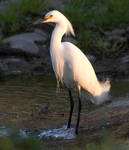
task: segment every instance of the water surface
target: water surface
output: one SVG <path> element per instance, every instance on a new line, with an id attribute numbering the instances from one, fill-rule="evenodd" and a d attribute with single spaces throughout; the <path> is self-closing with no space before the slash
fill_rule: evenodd
<path id="1" fill-rule="evenodd" d="M 66 126 L 68 117 L 69 109 L 69 99 L 68 92 L 66 88 L 62 88 L 58 89 L 56 87 L 56 81 L 54 76 L 32 76 L 28 77 L 24 76 L 21 77 L 9 77 L 3 81 L 0 82 L 0 94 L 1 92 L 0 101 L 0 126 L 8 126 L 10 123 L 19 128 L 26 130 L 35 131 L 37 136 L 41 137 L 45 137 L 48 133 L 52 134 L 50 135 L 51 143 L 48 139 L 49 135 L 45 140 L 51 145 L 56 141 L 58 144 L 52 149 L 57 149 L 58 145 L 60 148 L 60 143 L 66 143 L 63 149 L 68 149 L 67 145 L 68 146 L 70 143 L 70 147 L 76 143 L 79 146 L 87 143 L 96 140 L 96 135 L 98 135 L 98 130 L 90 135 L 89 131 L 80 131 L 78 138 L 74 134 L 74 127 L 76 122 L 77 112 L 77 96 L 75 91 L 73 95 L 75 102 L 75 107 L 72 120 L 72 129 L 66 131 Z M 111 82 L 112 86 L 110 94 L 111 98 L 110 100 L 116 99 L 121 97 L 123 98 L 129 96 L 129 81 L 117 81 L 115 82 Z M 94 110 L 98 107 L 92 104 L 85 100 L 83 100 L 82 105 L 82 115 Z M 58 136 L 65 134 L 66 138 L 66 133 L 71 136 L 72 141 L 69 142 L 69 140 L 64 141 L 64 137 Z M 57 131 L 59 134 L 56 136 L 60 138 L 57 138 L 51 135 L 57 135 Z M 103 133 L 103 131 L 99 131 L 99 133 Z M 66 139 L 70 139 L 69 136 Z"/>

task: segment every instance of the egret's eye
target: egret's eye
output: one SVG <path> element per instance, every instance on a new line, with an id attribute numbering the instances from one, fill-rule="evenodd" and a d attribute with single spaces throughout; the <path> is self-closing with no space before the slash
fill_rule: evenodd
<path id="1" fill-rule="evenodd" d="M 45 16 L 44 18 L 45 20 L 49 19 L 53 17 L 53 15 L 48 15 L 50 16 Z"/>
<path id="2" fill-rule="evenodd" d="M 45 17 L 45 14 L 43 14 L 41 18 L 42 19 L 46 18 Z"/>

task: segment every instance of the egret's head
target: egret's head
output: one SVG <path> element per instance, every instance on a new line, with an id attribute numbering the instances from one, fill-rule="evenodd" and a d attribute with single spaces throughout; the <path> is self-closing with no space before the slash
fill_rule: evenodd
<path id="1" fill-rule="evenodd" d="M 52 22 L 53 23 L 60 24 L 64 24 L 64 25 L 66 28 L 66 34 L 72 33 L 70 34 L 75 35 L 74 32 L 74 31 L 71 24 L 68 20 L 63 14 L 56 10 L 53 10 L 49 12 L 44 16 L 40 19 L 35 22 L 34 23 L 34 24 L 45 23 Z"/>
<path id="2" fill-rule="evenodd" d="M 57 23 L 61 21 L 63 18 L 64 20 L 63 15 L 64 14 L 62 14 L 58 11 L 56 10 L 54 10 L 47 13 L 47 14 L 33 24 L 45 23 L 50 22 Z"/>

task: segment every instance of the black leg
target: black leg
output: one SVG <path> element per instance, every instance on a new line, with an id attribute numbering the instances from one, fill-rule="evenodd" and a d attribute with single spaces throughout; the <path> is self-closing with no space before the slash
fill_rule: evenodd
<path id="1" fill-rule="evenodd" d="M 77 122 L 75 130 L 75 133 L 78 134 L 78 131 L 80 119 L 81 106 L 81 103 L 80 94 L 78 90 L 78 101 L 79 99 L 78 104 L 78 111 Z"/>
<path id="2" fill-rule="evenodd" d="M 74 102 L 72 96 L 71 90 L 69 90 L 70 103 L 70 110 L 68 123 L 67 128 L 70 128 L 72 115 L 74 106 Z"/>

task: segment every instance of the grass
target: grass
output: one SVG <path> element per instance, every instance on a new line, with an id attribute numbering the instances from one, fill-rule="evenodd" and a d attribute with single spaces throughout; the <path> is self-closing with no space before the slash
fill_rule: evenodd
<path id="1" fill-rule="evenodd" d="M 77 37 L 78 45 L 84 52 L 90 52 L 91 54 L 100 55 L 104 56 L 109 53 L 109 54 L 116 53 L 122 48 L 122 49 L 127 50 L 127 44 L 123 47 L 116 42 L 114 43 L 110 46 L 106 43 L 106 38 L 100 31 L 101 28 L 104 31 L 108 31 L 112 30 L 116 28 L 124 28 L 128 26 L 129 24 L 129 0 L 97 0 L 99 1 L 93 0 L 72 0 L 68 1 L 65 7 L 64 13 L 69 19 L 72 23 L 76 32 Z M 27 16 L 28 16 L 32 19 L 33 17 L 37 15 L 41 15 L 41 13 L 45 11 L 46 12 L 50 9 L 47 3 L 46 3 L 42 0 L 21 0 L 16 3 L 17 2 L 10 2 L 9 4 L 10 8 L 8 12 L 1 16 L 0 17 L 1 22 L 0 23 L 4 36 L 8 36 L 12 34 L 24 31 L 29 31 L 33 28 L 32 27 L 26 20 Z"/>
<path id="2" fill-rule="evenodd" d="M 99 1 L 93 0 L 71 0 L 66 6 L 64 13 L 66 14 L 66 15 L 71 21 L 74 27 L 77 34 L 78 40 L 79 40 L 78 44 L 80 48 L 84 51 L 89 51 L 94 53 L 97 54 L 101 53 L 101 47 L 99 46 L 100 42 L 101 44 L 104 45 L 104 36 L 103 38 L 99 30 L 99 28 L 100 28 L 104 30 L 111 30 L 116 28 L 120 28 L 128 26 L 129 22 L 129 1 L 127 0 L 121 1 L 123 0 L 97 0 Z M 110 52 L 114 51 L 114 44 L 113 47 L 105 47 L 106 50 Z M 93 45 L 96 47 L 99 47 L 99 51 L 97 48 L 97 52 L 95 51 Z M 96 37 L 99 37 L 99 42 L 96 42 Z M 117 49 L 119 50 L 119 44 Z M 93 44 L 97 43 L 96 44 L 96 45 Z M 115 46 L 117 45 L 116 43 Z"/>
<path id="3" fill-rule="evenodd" d="M 2 26 L 2 30 L 4 34 L 5 35 L 9 35 L 19 31 L 23 29 L 26 29 L 28 24 L 26 23 L 25 16 L 30 16 L 28 15 L 34 16 L 32 15 L 37 15 L 41 14 L 41 13 L 49 8 L 49 6 L 44 1 L 40 0 L 20 0 L 20 1 L 16 3 L 17 2 L 10 2 L 9 5 L 10 6 L 9 11 L 7 11 L 4 15 L 0 16 L 0 21 L 1 19 L 0 25 Z"/>

